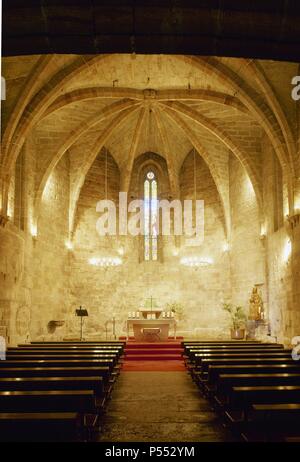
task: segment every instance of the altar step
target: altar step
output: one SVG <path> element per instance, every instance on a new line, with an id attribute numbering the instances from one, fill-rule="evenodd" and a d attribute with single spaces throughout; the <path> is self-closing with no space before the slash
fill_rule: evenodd
<path id="1" fill-rule="evenodd" d="M 159 342 L 155 343 L 132 342 L 127 342 L 125 349 L 125 361 L 148 361 L 181 360 L 183 350 L 181 346 L 180 342 L 175 342 L 163 343 Z"/>
<path id="2" fill-rule="evenodd" d="M 128 361 L 137 361 L 137 360 L 141 361 L 145 361 L 152 360 L 150 361 L 159 360 L 157 361 L 166 360 L 176 360 L 181 359 L 181 355 L 177 354 L 139 354 L 137 355 L 125 355 L 125 360 Z"/>
<path id="3" fill-rule="evenodd" d="M 129 350 L 137 350 L 141 351 L 142 350 L 148 351 L 149 350 L 153 350 L 165 352 L 166 351 L 171 352 L 171 350 L 177 350 L 175 351 L 177 354 L 178 350 L 182 351 L 182 347 L 176 343 L 167 343 L 169 344 L 161 343 L 154 344 L 152 343 L 128 343 L 127 341 L 126 345 L 126 349 Z"/>
<path id="4" fill-rule="evenodd" d="M 164 343 L 170 342 L 178 344 L 178 340 L 179 342 L 181 341 L 185 338 L 181 336 L 176 336 L 176 339 L 174 339 L 174 336 L 170 336 L 166 342 Z M 130 336 L 128 340 L 126 336 L 119 336 L 118 340 L 121 341 L 125 341 L 129 342 L 134 341 L 132 342 L 136 343 L 134 337 L 132 336 Z M 149 343 L 148 341 L 147 343 Z"/>
<path id="5" fill-rule="evenodd" d="M 181 349 L 177 348 L 160 349 L 144 348 L 136 349 L 138 348 L 128 348 L 130 349 L 125 349 L 125 354 L 130 355 L 147 355 L 152 354 L 159 355 L 163 354 L 174 355 L 181 355 L 182 351 Z"/>

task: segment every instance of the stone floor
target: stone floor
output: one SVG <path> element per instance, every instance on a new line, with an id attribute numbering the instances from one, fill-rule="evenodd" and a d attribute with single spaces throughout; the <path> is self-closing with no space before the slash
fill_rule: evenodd
<path id="1" fill-rule="evenodd" d="M 186 372 L 123 372 L 119 378 L 107 410 L 107 414 L 104 420 L 103 430 L 100 437 L 100 441 L 113 442 L 190 442 L 212 442 L 233 441 L 233 437 L 223 428 L 215 414 L 210 408 L 206 401 L 200 394 L 196 386 Z"/>

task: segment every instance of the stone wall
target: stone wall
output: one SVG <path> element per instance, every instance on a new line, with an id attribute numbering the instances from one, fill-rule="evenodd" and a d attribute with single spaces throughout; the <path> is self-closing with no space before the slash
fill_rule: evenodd
<path id="1" fill-rule="evenodd" d="M 68 158 L 66 155 L 55 169 L 45 191 L 41 216 L 39 217 L 37 230 L 33 224 L 33 202 L 35 187 L 36 164 L 35 160 L 36 156 L 34 139 L 29 139 L 25 147 L 23 180 L 24 200 L 22 212 L 25 216 L 24 231 L 10 221 L 5 228 L 0 228 L 0 307 L 1 325 L 7 328 L 9 342 L 13 344 L 39 338 L 57 338 L 57 335 L 63 335 L 64 328 L 58 328 L 55 334 L 49 336 L 48 323 L 52 320 L 64 320 L 69 309 L 69 254 L 65 245 L 68 235 L 69 180 Z M 14 202 L 13 194 L 10 202 Z"/>
<path id="2" fill-rule="evenodd" d="M 83 304 L 89 311 L 90 315 L 85 321 L 86 333 L 102 336 L 105 332 L 105 323 L 115 317 L 117 321 L 117 335 L 125 335 L 125 322 L 129 311 L 136 311 L 148 296 L 152 295 L 161 307 L 173 301 L 181 302 L 184 306 L 184 315 L 178 326 L 179 332 L 189 336 L 193 335 L 216 336 L 228 334 L 228 320 L 221 308 L 222 301 L 227 300 L 230 294 L 229 260 L 228 255 L 224 254 L 222 246 L 225 240 L 224 229 L 224 219 L 219 197 L 217 191 L 207 167 L 201 158 L 197 157 L 197 198 L 205 200 L 205 240 L 202 248 L 196 251 L 212 257 L 213 261 L 212 267 L 196 269 L 180 265 L 180 256 L 189 250 L 175 244 L 174 236 L 163 238 L 163 262 L 146 262 L 140 259 L 140 237 L 124 236 L 117 238 L 100 238 L 95 231 L 97 216 L 95 211 L 97 201 L 103 197 L 103 184 L 99 179 L 103 177 L 104 159 L 98 156 L 88 175 L 80 197 L 71 269 L 72 310 Z M 90 265 L 88 259 L 108 252 L 106 246 L 117 253 L 122 252 L 123 265 L 117 267 L 105 268 Z M 193 197 L 193 159 L 191 155 L 186 160 L 181 171 L 182 199 Z M 108 181 L 110 196 L 116 196 L 118 191 L 117 186 L 118 171 L 111 158 Z M 74 319 L 69 321 L 72 328 L 70 335 L 78 335 L 79 323 Z M 168 183 L 161 186 L 166 197 Z M 135 182 L 132 189 L 137 193 L 138 189 Z M 155 156 L 150 157 L 154 163 Z"/>
<path id="3" fill-rule="evenodd" d="M 230 322 L 221 309 L 222 302 L 229 301 L 247 307 L 253 284 L 260 284 L 272 338 L 289 343 L 291 336 L 300 334 L 300 165 L 299 104 L 291 98 L 291 79 L 299 70 L 298 63 L 250 61 L 245 65 L 238 60 L 214 57 L 208 60 L 189 56 L 118 54 L 87 56 L 58 54 L 43 56 L 17 56 L 4 59 L 3 74 L 7 84 L 7 100 L 2 102 L 2 139 L 0 167 L 0 321 L 13 343 L 35 338 L 60 338 L 79 335 L 79 320 L 74 317 L 74 309 L 84 303 L 91 313 L 85 323 L 88 334 L 103 335 L 106 321 L 116 315 L 118 334 L 122 333 L 127 312 L 137 309 L 144 298 L 152 294 L 163 304 L 177 299 L 185 305 L 185 313 L 179 329 L 187 335 L 226 335 Z M 194 156 L 188 152 L 195 148 L 200 154 L 196 159 L 197 182 L 197 198 L 205 200 L 205 241 L 197 250 L 188 246 L 184 238 L 168 236 L 159 239 L 159 262 L 143 262 L 143 239 L 120 235 L 109 239 L 100 238 L 96 231 L 96 202 L 105 196 L 104 154 L 108 153 L 108 197 L 117 200 L 119 188 L 129 189 L 129 200 L 142 197 L 141 177 L 147 164 L 155 167 L 159 182 L 159 196 L 163 199 L 191 199 L 194 195 Z M 123 265 L 112 269 L 99 268 L 90 264 L 88 260 L 112 252 L 123 258 Z M 205 268 L 193 268 L 180 265 L 180 259 L 191 254 L 211 258 L 212 264 Z M 65 322 L 52 333 L 47 330 L 50 320 Z M 100 155 L 85 177 L 100 150 Z"/>
<path id="4" fill-rule="evenodd" d="M 232 227 L 229 252 L 223 251 L 226 241 L 224 211 L 215 185 L 206 165 L 200 156 L 196 156 L 196 178 L 197 198 L 205 201 L 205 241 L 199 249 L 186 248 L 184 239 L 176 239 L 172 236 L 161 238 L 162 258 L 159 262 L 143 262 L 141 238 L 128 236 L 100 237 L 95 230 L 99 214 L 95 211 L 98 200 L 105 198 L 105 150 L 98 156 L 87 176 L 78 203 L 73 250 L 67 250 L 70 174 L 69 156 L 65 155 L 54 170 L 45 188 L 36 236 L 34 226 L 34 196 L 36 189 L 36 148 L 34 135 L 27 140 L 23 154 L 24 158 L 24 231 L 10 221 L 5 228 L 0 228 L 0 326 L 6 327 L 11 344 L 36 339 L 61 339 L 65 337 L 78 338 L 80 323 L 73 313 L 80 304 L 89 309 L 89 316 L 85 321 L 85 332 L 90 338 L 105 337 L 107 328 L 110 339 L 112 334 L 111 319 L 116 317 L 116 335 L 125 335 L 125 321 L 129 311 L 135 311 L 148 296 L 153 295 L 163 308 L 168 302 L 179 301 L 184 305 L 184 315 L 178 326 L 179 332 L 188 337 L 194 336 L 223 338 L 229 335 L 229 319 L 221 309 L 222 303 L 228 301 L 247 307 L 253 284 L 261 284 L 267 319 L 270 323 L 272 338 L 289 344 L 292 336 L 298 334 L 300 325 L 297 293 L 299 269 L 299 237 L 298 226 L 292 231 L 284 225 L 274 232 L 274 181 L 275 169 L 274 153 L 264 139 L 262 145 L 264 153 L 263 171 L 264 185 L 263 189 L 264 209 L 260 216 L 251 183 L 241 164 L 233 157 L 229 158 L 230 207 Z M 194 158 L 191 152 L 183 163 L 179 177 L 181 200 L 194 198 Z M 135 165 L 129 197 L 139 198 L 141 190 L 137 173 L 147 160 L 159 169 L 165 171 L 164 160 L 157 155 L 147 154 L 138 159 Z M 120 184 L 119 167 L 108 152 L 107 161 L 108 175 L 107 198 L 117 201 Z M 106 269 L 91 265 L 88 259 L 112 252 L 124 259 L 121 266 Z M 191 268 L 180 265 L 180 258 L 190 252 L 212 258 L 213 264 L 206 268 Z M 162 174 L 160 189 L 165 199 L 170 195 L 169 178 Z M 51 333 L 47 328 L 50 320 L 63 321 L 64 325 Z M 13 211 L 15 188 L 11 187 L 10 206 Z M 289 256 L 289 245 L 293 252 Z"/>
<path id="5" fill-rule="evenodd" d="M 261 230 L 259 213 L 255 195 L 253 188 L 246 172 L 239 162 L 234 157 L 230 156 L 229 164 L 230 172 L 230 190 L 231 220 L 232 226 L 230 250 L 231 260 L 231 280 L 232 302 L 235 304 L 244 306 L 248 311 L 248 303 L 252 289 L 255 284 L 261 284 L 265 306 L 267 303 L 266 295 L 265 262 L 265 255 L 264 240 L 260 239 Z"/>

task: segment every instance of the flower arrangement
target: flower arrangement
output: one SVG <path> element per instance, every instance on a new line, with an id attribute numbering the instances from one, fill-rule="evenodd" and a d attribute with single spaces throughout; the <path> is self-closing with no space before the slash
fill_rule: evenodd
<path id="1" fill-rule="evenodd" d="M 175 316 L 176 314 L 177 319 L 180 320 L 183 318 L 183 313 L 184 309 L 183 305 L 179 302 L 172 302 L 165 305 L 165 311 L 170 311 L 174 313 Z"/>
<path id="2" fill-rule="evenodd" d="M 231 304 L 227 303 L 223 303 L 223 309 L 230 314 L 232 325 L 233 330 L 238 330 L 244 328 L 246 322 L 247 316 L 246 316 L 244 308 L 241 306 L 235 306 Z"/>

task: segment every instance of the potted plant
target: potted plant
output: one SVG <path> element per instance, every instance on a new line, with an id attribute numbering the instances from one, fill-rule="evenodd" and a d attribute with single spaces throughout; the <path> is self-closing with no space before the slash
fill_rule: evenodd
<path id="1" fill-rule="evenodd" d="M 232 323 L 231 334 L 231 338 L 234 339 L 239 340 L 244 339 L 245 335 L 245 328 L 246 318 L 247 318 L 243 307 L 241 306 L 235 306 L 231 304 L 226 303 L 224 304 L 223 305 L 223 309 L 230 314 L 231 319 Z"/>
<path id="2" fill-rule="evenodd" d="M 170 311 L 174 313 L 179 321 L 182 320 L 183 316 L 183 306 L 181 303 L 177 302 L 174 302 L 166 304 L 166 308 L 165 306 L 166 311 Z"/>

